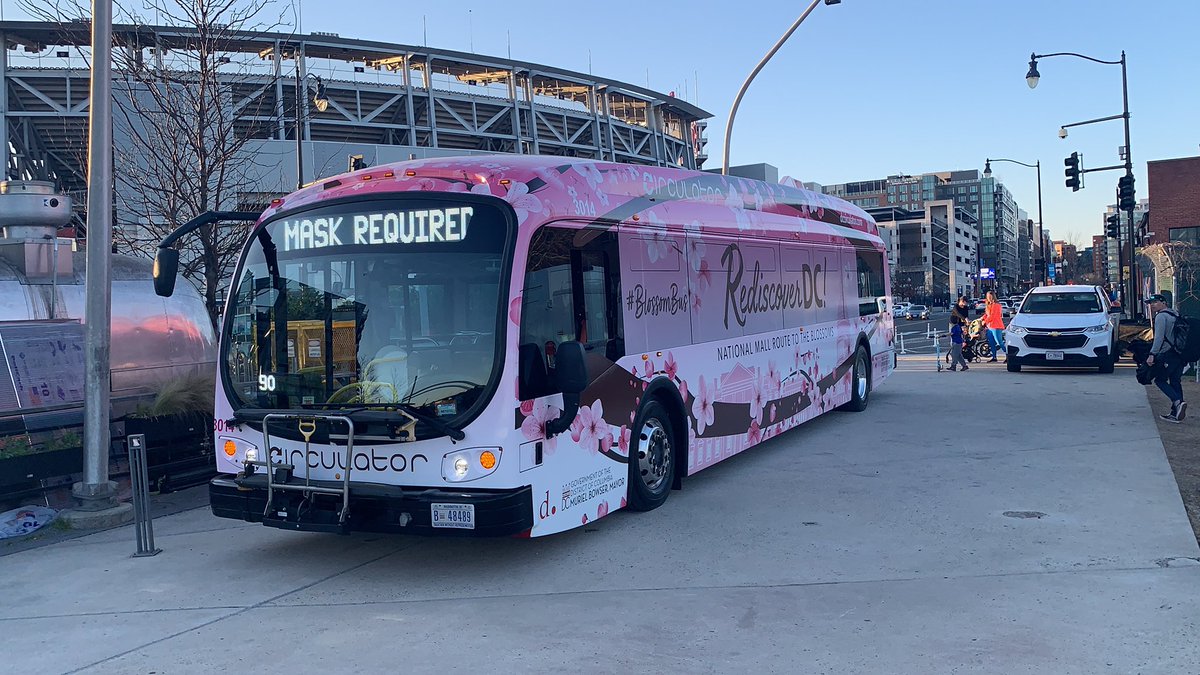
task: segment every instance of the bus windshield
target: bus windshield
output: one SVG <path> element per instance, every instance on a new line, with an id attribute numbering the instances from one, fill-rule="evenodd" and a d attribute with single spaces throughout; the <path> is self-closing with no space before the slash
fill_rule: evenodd
<path id="1" fill-rule="evenodd" d="M 226 312 L 221 362 L 225 384 L 235 406 L 274 409 L 314 407 L 332 408 L 404 403 L 451 424 L 474 407 L 496 376 L 503 326 L 501 310 L 511 232 L 510 220 L 495 202 L 459 196 L 451 200 L 423 196 L 336 203 L 285 215 L 262 226 L 253 235 L 237 278 L 232 282 L 232 299 Z"/>

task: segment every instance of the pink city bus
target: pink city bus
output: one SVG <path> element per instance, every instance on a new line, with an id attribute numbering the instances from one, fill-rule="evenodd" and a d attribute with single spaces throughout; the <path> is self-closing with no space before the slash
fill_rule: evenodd
<path id="1" fill-rule="evenodd" d="M 209 484 L 213 514 L 293 530 L 540 536 L 584 525 L 621 508 L 653 510 L 687 477 L 831 409 L 861 410 L 895 365 L 887 263 L 875 223 L 864 211 L 839 199 L 798 188 L 698 172 L 549 157 L 493 156 L 413 161 L 375 167 L 319 181 L 273 203 L 250 233 L 230 287 L 221 327 L 215 422 L 217 477 Z M 158 292 L 171 293 L 178 256 L 172 245 L 190 224 L 163 241 L 155 264 Z"/>

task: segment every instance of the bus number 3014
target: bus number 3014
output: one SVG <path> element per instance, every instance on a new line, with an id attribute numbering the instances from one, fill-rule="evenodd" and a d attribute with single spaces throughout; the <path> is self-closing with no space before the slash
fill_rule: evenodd
<path id="1" fill-rule="evenodd" d="M 276 379 L 274 375 L 264 374 L 260 374 L 258 378 L 259 391 L 275 391 L 276 387 Z"/>

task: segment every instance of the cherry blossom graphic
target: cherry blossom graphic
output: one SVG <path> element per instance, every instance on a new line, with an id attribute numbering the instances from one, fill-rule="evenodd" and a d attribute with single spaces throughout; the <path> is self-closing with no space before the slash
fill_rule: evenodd
<path id="1" fill-rule="evenodd" d="M 528 417 L 533 413 L 534 409 L 534 400 L 528 400 L 526 401 L 522 401 L 520 405 L 520 411 L 524 417 Z"/>
<path id="2" fill-rule="evenodd" d="M 769 419 L 771 423 L 775 423 L 777 415 L 777 407 L 775 404 L 771 404 L 770 409 L 769 415 Z"/>
<path id="3" fill-rule="evenodd" d="M 610 508 L 608 502 L 605 500 L 600 503 L 597 510 L 597 514 L 596 518 L 598 519 L 608 515 Z"/>
<path id="4" fill-rule="evenodd" d="M 669 253 L 669 241 L 665 234 L 655 232 L 649 238 L 645 239 L 648 260 L 652 263 L 656 262 L 661 259 L 666 259 Z"/>
<path id="5" fill-rule="evenodd" d="M 710 392 L 707 386 L 705 377 L 701 376 L 700 379 L 699 390 L 693 403 L 692 410 L 694 416 L 697 422 L 697 433 L 702 434 L 707 426 L 713 424 L 714 419 L 713 394 L 715 394 L 716 383 L 715 379 L 713 387 L 714 391 Z"/>
<path id="6" fill-rule="evenodd" d="M 692 272 L 690 276 L 697 291 L 696 295 L 706 292 L 712 283 L 712 272 L 708 260 L 701 260 L 697 269 Z"/>
<path id="7" fill-rule="evenodd" d="M 672 352 L 667 352 L 663 365 L 665 373 L 669 379 L 674 380 L 677 373 L 678 367 L 674 358 Z"/>
<path id="8" fill-rule="evenodd" d="M 621 499 L 620 504 L 620 508 L 625 508 L 627 505 L 627 498 L 623 496 Z"/>
<path id="9" fill-rule="evenodd" d="M 585 525 L 588 523 L 588 518 L 586 514 L 585 513 L 582 517 L 582 524 Z"/>
<path id="10" fill-rule="evenodd" d="M 590 189 L 594 191 L 604 183 L 604 176 L 595 165 L 588 163 L 577 163 L 572 166 L 572 170 L 584 178 L 587 182 Z"/>
<path id="11" fill-rule="evenodd" d="M 757 420 L 751 422 L 750 426 L 747 432 L 747 438 L 748 444 L 754 444 L 760 442 L 762 439 L 762 432 Z"/>
<path id="12" fill-rule="evenodd" d="M 610 427 L 603 418 L 602 402 L 598 399 L 589 406 L 581 406 L 575 420 L 571 424 L 570 432 L 572 440 L 576 441 L 583 448 L 591 452 L 607 452 L 612 445 L 612 432 Z"/>
<path id="13" fill-rule="evenodd" d="M 523 296 L 517 295 L 510 303 L 508 318 L 512 324 L 519 326 L 522 307 L 522 302 Z"/>
<path id="14" fill-rule="evenodd" d="M 617 441 L 618 453 L 622 456 L 628 457 L 631 438 L 631 431 L 628 426 L 622 425 L 617 432 Z"/>
<path id="15" fill-rule="evenodd" d="M 769 360 L 766 374 L 765 391 L 766 395 L 770 398 L 776 397 L 780 394 L 782 387 L 782 377 L 780 371 L 773 360 Z"/>
<path id="16" fill-rule="evenodd" d="M 679 386 L 679 391 L 682 401 L 686 404 L 688 396 L 688 386 L 686 381 L 680 379 Z"/>
<path id="17" fill-rule="evenodd" d="M 510 184 L 508 191 L 503 197 L 515 210 L 518 223 L 525 222 L 530 212 L 542 212 L 545 208 L 539 198 L 529 192 L 529 188 L 525 183 L 515 181 Z"/>
<path id="18" fill-rule="evenodd" d="M 546 454 L 550 454 L 556 449 L 557 437 L 547 437 L 546 430 L 546 425 L 548 421 L 559 417 L 561 409 L 556 406 L 544 404 L 534 406 L 530 415 L 526 416 L 521 426 L 522 433 L 526 439 L 531 441 L 544 440 L 543 450 Z"/>
<path id="19" fill-rule="evenodd" d="M 754 386 L 750 401 L 749 412 L 750 418 L 757 421 L 761 419 L 762 411 L 766 401 L 766 396 L 763 389 L 763 382 L 762 378 L 756 378 L 754 382 Z"/>
<path id="20" fill-rule="evenodd" d="M 696 293 L 692 295 L 692 311 L 697 313 L 701 309 L 702 303 L 701 297 L 702 297 L 700 293 Z"/>

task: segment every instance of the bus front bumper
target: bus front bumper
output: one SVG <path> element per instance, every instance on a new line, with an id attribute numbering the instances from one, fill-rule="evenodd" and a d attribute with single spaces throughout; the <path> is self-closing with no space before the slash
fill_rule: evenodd
<path id="1" fill-rule="evenodd" d="M 528 486 L 509 490 L 445 490 L 433 488 L 400 487 L 375 483 L 351 483 L 349 506 L 347 517 L 341 520 L 342 496 L 275 490 L 270 511 L 267 507 L 268 494 L 266 476 L 257 474 L 247 477 L 221 475 L 211 480 L 209 486 L 211 509 L 214 516 L 258 523 L 287 530 L 329 532 L 347 534 L 353 531 L 446 536 L 488 537 L 517 535 L 529 532 L 533 525 L 532 489 Z M 473 514 L 472 527 L 434 527 L 432 514 L 435 505 L 469 505 Z M 313 486 L 341 488 L 341 482 L 312 481 Z M 304 483 L 293 479 L 292 484 Z"/>

